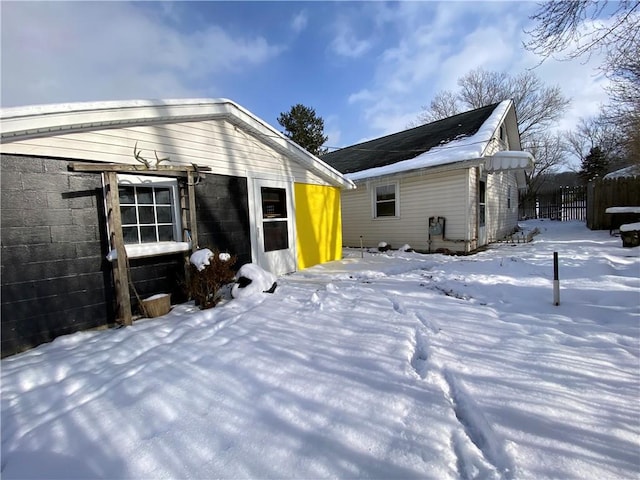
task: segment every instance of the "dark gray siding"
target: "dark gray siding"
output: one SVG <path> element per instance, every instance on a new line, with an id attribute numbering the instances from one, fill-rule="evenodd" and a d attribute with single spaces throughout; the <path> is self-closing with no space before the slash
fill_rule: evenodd
<path id="1" fill-rule="evenodd" d="M 107 324 L 112 318 L 110 267 L 105 259 L 106 246 L 100 175 L 68 172 L 66 161 L 55 159 L 2 155 L 0 165 L 1 189 L 1 217 L 1 334 L 2 356 L 13 354 L 65 334 Z"/>
<path id="2" fill-rule="evenodd" d="M 207 174 L 203 180 L 195 187 L 196 193 L 196 204 L 198 227 L 198 241 L 200 248 L 216 248 L 222 252 L 227 252 L 238 256 L 238 260 L 235 266 L 236 270 L 243 264 L 251 262 L 250 226 L 248 200 L 247 179 L 243 177 Z"/>
<path id="3" fill-rule="evenodd" d="M 82 330 L 115 324 L 115 311 L 111 264 L 105 259 L 107 252 L 106 223 L 104 216 L 101 178 L 99 174 L 68 172 L 68 160 L 2 154 L 1 159 L 0 227 L 1 231 L 1 341 L 3 357 L 25 350 L 63 335 Z M 239 258 L 236 268 L 251 261 L 250 230 L 246 178 L 218 175 L 207 175 L 196 187 L 197 216 L 200 246 L 236 254 Z M 184 282 L 185 256 L 179 254 L 130 260 L 131 278 L 141 299 L 159 292 L 172 293 L 172 303 L 185 301 Z M 130 291 L 133 313 L 139 311 L 136 295 Z"/>

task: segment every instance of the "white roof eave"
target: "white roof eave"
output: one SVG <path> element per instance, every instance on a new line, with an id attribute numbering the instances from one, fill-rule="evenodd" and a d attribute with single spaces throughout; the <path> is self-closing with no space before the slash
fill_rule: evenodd
<path id="1" fill-rule="evenodd" d="M 384 173 L 378 174 L 373 171 L 377 169 L 371 169 L 371 174 L 366 174 L 366 171 L 360 172 L 356 172 L 353 174 L 346 174 L 345 176 L 357 183 L 364 183 L 381 179 L 387 179 L 403 177 L 411 177 L 443 172 L 470 168 L 483 165 L 484 158 L 472 158 L 444 164 L 428 166 L 407 170 L 398 171 L 390 173 Z"/>
<path id="2" fill-rule="evenodd" d="M 2 142 L 8 142 L 72 132 L 136 125 L 144 125 L 174 122 L 221 119 L 226 119 L 245 128 L 279 151 L 291 155 L 303 165 L 336 186 L 347 189 L 355 188 L 355 184 L 334 169 L 286 137 L 274 128 L 231 100 L 222 98 L 217 99 L 141 100 L 76 103 L 8 108 L 0 111 Z"/>

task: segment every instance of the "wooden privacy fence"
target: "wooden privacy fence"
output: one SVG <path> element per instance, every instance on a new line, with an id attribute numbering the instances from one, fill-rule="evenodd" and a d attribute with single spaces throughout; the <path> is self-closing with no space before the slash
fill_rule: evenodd
<path id="1" fill-rule="evenodd" d="M 553 190 L 537 194 L 533 196 L 528 195 L 520 199 L 519 210 L 519 215 L 520 219 L 540 218 L 564 221 L 576 220 L 585 221 L 587 217 L 587 203 L 586 188 L 583 186 L 563 186 Z"/>
<path id="2" fill-rule="evenodd" d="M 640 177 L 636 176 L 604 180 L 600 179 L 589 182 L 587 186 L 587 228 L 594 230 L 612 229 L 612 218 L 610 214 L 606 214 L 605 210 L 609 207 L 640 206 Z"/>

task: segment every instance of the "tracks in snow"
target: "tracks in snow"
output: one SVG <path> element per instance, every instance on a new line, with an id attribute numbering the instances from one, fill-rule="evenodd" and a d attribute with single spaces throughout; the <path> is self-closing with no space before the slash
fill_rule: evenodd
<path id="1" fill-rule="evenodd" d="M 496 432 L 478 404 L 459 378 L 443 363 L 439 350 L 446 347 L 434 345 L 434 339 L 442 333 L 440 325 L 424 311 L 407 306 L 400 295 L 372 289 L 370 285 L 375 279 L 360 280 L 356 279 L 354 283 L 350 282 L 346 291 L 332 283 L 325 285 L 323 291 L 319 290 L 312 295 L 310 302 L 314 307 L 322 310 L 328 296 L 337 294 L 357 304 L 363 296 L 380 293 L 381 308 L 388 301 L 392 310 L 391 315 L 415 320 L 415 326 L 411 352 L 408 358 L 410 371 L 414 372 L 419 382 L 427 382 L 441 391 L 446 404 L 450 406 L 450 412 L 452 424 L 450 444 L 453 459 L 452 466 L 462 480 L 510 480 L 515 478 L 515 466 L 513 458 L 508 451 L 506 443 Z M 469 300 L 467 298 L 433 286 L 431 290 L 459 300 Z M 420 279 L 424 284 L 424 276 Z"/>
<path id="2" fill-rule="evenodd" d="M 451 446 L 455 456 L 455 466 L 461 478 L 466 480 L 489 479 L 500 479 L 509 480 L 514 478 L 515 467 L 513 459 L 507 450 L 504 439 L 499 438 L 479 406 L 458 378 L 448 369 L 440 364 L 437 353 L 437 348 L 432 348 L 430 340 L 441 331 L 437 324 L 423 312 L 409 310 L 397 296 L 387 295 L 395 314 L 413 316 L 418 324 L 414 332 L 413 351 L 409 361 L 412 369 L 421 381 L 427 381 L 438 386 L 450 407 L 458 426 L 452 430 Z"/>
<path id="3" fill-rule="evenodd" d="M 441 387 L 454 412 L 455 416 L 462 428 L 453 432 L 451 443 L 457 458 L 456 466 L 462 479 L 513 479 L 515 470 L 513 460 L 507 451 L 504 440 L 499 438 L 480 408 L 463 386 L 461 382 L 450 372 L 445 370 L 441 377 L 443 381 Z"/>

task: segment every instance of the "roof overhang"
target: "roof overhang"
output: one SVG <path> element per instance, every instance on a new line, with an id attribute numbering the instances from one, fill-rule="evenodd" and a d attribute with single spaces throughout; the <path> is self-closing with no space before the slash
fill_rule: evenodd
<path id="1" fill-rule="evenodd" d="M 383 172 L 385 167 L 351 174 L 346 174 L 345 176 L 358 184 L 386 179 L 417 176 L 470 168 L 478 166 L 483 168 L 488 173 L 492 173 L 505 172 L 509 171 L 515 174 L 519 187 L 526 187 L 526 180 L 525 173 L 530 175 L 534 166 L 534 158 L 529 152 L 519 151 L 501 151 L 491 156 L 461 160 L 454 162 L 429 166 L 390 173 Z"/>
<path id="2" fill-rule="evenodd" d="M 511 172 L 515 173 L 519 188 L 526 186 L 526 174 L 530 174 L 533 170 L 534 166 L 534 158 L 529 152 L 521 151 L 500 151 L 491 156 L 485 157 L 485 169 L 488 173 L 507 172 Z"/>
<path id="3" fill-rule="evenodd" d="M 494 172 L 514 170 L 525 170 L 528 174 L 533 170 L 534 164 L 533 156 L 529 152 L 521 151 L 498 151 L 494 155 L 486 157 L 485 164 L 486 171 L 490 172 Z"/>
<path id="4" fill-rule="evenodd" d="M 26 140 L 30 138 L 52 136 L 91 130 L 204 120 L 224 119 L 246 130 L 285 155 L 290 155 L 303 165 L 326 179 L 329 183 L 347 189 L 355 188 L 354 184 L 339 172 L 291 140 L 267 123 L 231 100 L 225 99 L 179 99 L 177 100 L 142 100 L 77 103 L 8 108 L 0 110 L 1 138 L 3 143 Z"/>
<path id="5" fill-rule="evenodd" d="M 359 172 L 352 174 L 345 174 L 345 176 L 357 184 L 363 184 L 369 182 L 373 182 L 391 179 L 429 175 L 457 170 L 461 170 L 484 165 L 484 158 L 472 158 L 461 160 L 455 162 L 436 165 L 428 166 L 389 173 L 378 173 L 374 171 L 377 169 L 372 169 L 366 172 L 371 172 L 364 175 Z"/>

